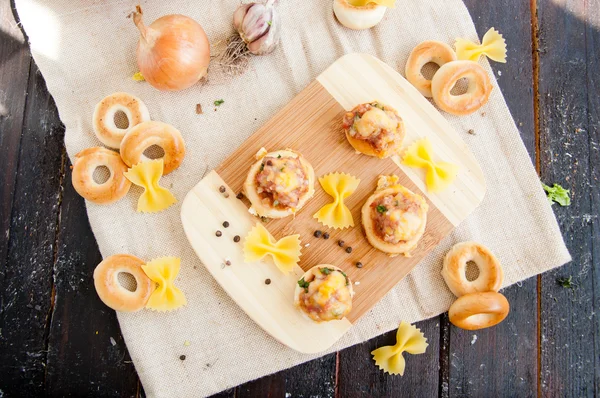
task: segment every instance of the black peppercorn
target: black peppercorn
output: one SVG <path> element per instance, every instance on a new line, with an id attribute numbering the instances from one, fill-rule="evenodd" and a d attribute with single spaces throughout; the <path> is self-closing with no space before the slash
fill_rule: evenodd
<path id="1" fill-rule="evenodd" d="M 243 193 L 242 194 L 241 192 L 237 194 L 236 197 L 236 198 L 241 200 L 241 198 L 242 200 L 244 196 Z"/>
<path id="2" fill-rule="evenodd" d="M 328 240 L 330 236 L 329 233 L 325 232 L 323 235 L 323 238 L 327 240 L 327 238 Z"/>
<path id="3" fill-rule="evenodd" d="M 267 160 L 266 165 L 268 166 L 272 166 L 272 164 L 273 164 L 271 160 Z"/>
<path id="4" fill-rule="evenodd" d="M 224 228 L 228 228 L 230 224 L 229 223 L 228 221 L 224 221 L 226 222 L 222 222 L 224 223 L 222 224 Z"/>
<path id="5" fill-rule="evenodd" d="M 225 193 L 226 192 L 226 188 L 224 186 L 220 186 L 219 190 L 221 193 Z"/>
<path id="6" fill-rule="evenodd" d="M 215 234 L 217 237 L 221 237 L 222 236 L 222 232 L 218 230 L 217 230 Z"/>
<path id="7" fill-rule="evenodd" d="M 347 247 L 346 250 L 347 253 L 351 253 L 353 249 L 351 248 L 353 247 Z"/>
<path id="8" fill-rule="evenodd" d="M 320 230 L 316 230 L 314 233 L 314 237 L 319 238 L 322 236 L 322 232 Z"/>
<path id="9" fill-rule="evenodd" d="M 362 268 L 363 266 L 362 262 L 356 262 L 356 267 L 358 268 Z"/>
<path id="10" fill-rule="evenodd" d="M 339 240 L 338 242 L 338 246 L 343 247 L 344 247 L 345 242 L 343 240 Z"/>
<path id="11" fill-rule="evenodd" d="M 230 260 L 226 260 L 225 264 L 228 266 L 232 265 L 231 264 L 231 261 Z"/>
<path id="12" fill-rule="evenodd" d="M 234 235 L 233 241 L 237 243 L 238 242 L 240 241 L 240 236 L 236 235 L 235 237 Z"/>
<path id="13" fill-rule="evenodd" d="M 183 361 L 184 360 L 186 359 L 186 356 L 184 355 L 182 355 L 178 358 Z"/>
<path id="14" fill-rule="evenodd" d="M 268 285 L 272 282 L 271 281 L 270 279 L 266 279 L 265 282 L 266 285 Z"/>

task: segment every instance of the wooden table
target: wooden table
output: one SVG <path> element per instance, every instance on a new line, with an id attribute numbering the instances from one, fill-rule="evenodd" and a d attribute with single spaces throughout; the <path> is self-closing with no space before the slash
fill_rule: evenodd
<path id="1" fill-rule="evenodd" d="M 513 311 L 507 320 L 495 328 L 474 332 L 463 331 L 450 325 L 446 314 L 418 324 L 431 343 L 425 355 L 409 358 L 405 377 L 383 375 L 374 365 L 369 354 L 376 347 L 395 342 L 393 332 L 348 349 L 232 389 L 219 395 L 223 397 L 396 396 L 569 396 L 592 396 L 600 391 L 600 324 L 597 319 L 600 296 L 593 288 L 600 280 L 600 188 L 600 0 L 465 0 L 481 36 L 492 25 L 505 34 L 509 48 L 509 61 L 507 65 L 493 64 L 501 88 L 542 181 L 550 184 L 557 182 L 572 190 L 573 204 L 569 207 L 553 207 L 574 260 L 566 266 L 505 289 Z M 92 270 L 101 259 L 88 223 L 83 200 L 73 190 L 68 159 L 63 145 L 64 129 L 53 101 L 32 58 L 8 0 L 0 6 L 0 218 L 0 396 L 138 396 L 144 394 L 121 335 L 115 314 L 98 300 L 92 284 Z M 574 289 L 559 286 L 556 278 L 572 277 Z M 480 140 L 495 132 L 477 131 Z"/>

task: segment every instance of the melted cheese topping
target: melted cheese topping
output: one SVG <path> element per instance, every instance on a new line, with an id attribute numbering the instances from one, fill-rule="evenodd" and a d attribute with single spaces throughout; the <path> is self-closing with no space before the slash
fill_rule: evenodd
<path id="1" fill-rule="evenodd" d="M 398 228 L 394 229 L 389 226 L 385 228 L 385 233 L 388 235 L 394 235 L 397 241 L 408 240 L 414 236 L 420 227 L 422 221 L 420 215 L 414 212 L 407 212 L 400 209 L 397 209 L 390 211 L 386 214 L 391 221 L 398 222 Z"/>
<path id="2" fill-rule="evenodd" d="M 394 131 L 397 127 L 398 123 L 390 118 L 390 116 L 384 111 L 376 107 L 373 107 L 363 114 L 361 118 L 354 123 L 354 127 L 358 134 L 364 137 L 367 137 L 383 129 L 390 131 Z"/>

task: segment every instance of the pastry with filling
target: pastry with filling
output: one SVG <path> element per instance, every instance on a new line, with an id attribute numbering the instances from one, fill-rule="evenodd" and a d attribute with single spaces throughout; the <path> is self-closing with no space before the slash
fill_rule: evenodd
<path id="1" fill-rule="evenodd" d="M 327 264 L 321 264 L 313 267 L 305 273 L 303 277 L 298 281 L 295 291 L 295 304 L 298 309 L 315 322 L 322 322 L 342 319 L 349 313 L 352 307 L 352 298 L 354 294 L 352 283 L 346 275 L 340 268 Z"/>
<path id="2" fill-rule="evenodd" d="M 398 153 L 400 149 L 405 136 L 405 130 L 403 121 L 395 109 L 378 102 L 372 102 L 358 105 L 351 111 L 346 113 L 343 119 L 343 127 L 347 138 L 349 142 L 357 151 L 370 156 L 374 156 L 380 158 L 386 158 Z"/>
<path id="3" fill-rule="evenodd" d="M 313 168 L 310 164 L 300 153 L 287 149 L 268 153 L 263 149 L 256 154 L 258 160 L 251 168 L 243 187 L 244 193 L 252 205 L 250 212 L 262 217 L 281 218 L 294 214 L 303 207 L 308 200 L 314 195 L 314 182 L 315 178 Z"/>
<path id="4" fill-rule="evenodd" d="M 378 183 L 378 188 L 366 201 L 362 209 L 362 221 L 366 236 L 370 244 L 375 248 L 392 256 L 403 254 L 408 257 L 410 253 L 417 245 L 424 233 L 427 219 L 428 204 L 423 197 L 414 193 L 398 183 L 398 176 L 380 176 Z"/>

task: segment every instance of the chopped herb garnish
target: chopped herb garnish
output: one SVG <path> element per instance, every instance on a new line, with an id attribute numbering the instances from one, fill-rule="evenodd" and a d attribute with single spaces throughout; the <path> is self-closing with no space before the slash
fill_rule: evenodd
<path id="1" fill-rule="evenodd" d="M 574 282 L 572 280 L 572 276 L 567 277 L 569 278 L 557 278 L 556 280 L 557 284 L 564 288 L 568 288 L 573 289 L 575 286 Z"/>
<path id="2" fill-rule="evenodd" d="M 547 185 L 542 183 L 543 188 L 546 192 L 548 198 L 551 203 L 555 202 L 562 206 L 570 206 L 571 202 L 569 195 L 569 190 L 565 189 L 561 186 L 559 184 L 555 184 L 551 187 Z"/>
<path id="3" fill-rule="evenodd" d="M 373 102 L 372 104 L 371 102 L 371 105 L 382 110 L 384 110 L 384 106 L 381 104 L 377 102 Z"/>
<path id="4" fill-rule="evenodd" d="M 335 271 L 334 269 L 326 267 L 322 268 L 320 268 L 320 272 L 325 275 L 329 275 L 331 272 Z"/>
<path id="5" fill-rule="evenodd" d="M 399 206 L 399 202 L 397 199 L 395 202 L 395 206 Z"/>
<path id="6" fill-rule="evenodd" d="M 267 24 L 270 26 L 272 26 L 272 21 L 268 21 Z"/>
<path id="7" fill-rule="evenodd" d="M 279 201 L 278 200 L 274 200 L 273 202 L 273 206 L 278 206 L 279 205 Z"/>
<path id="8" fill-rule="evenodd" d="M 305 281 L 303 276 L 298 282 L 299 287 L 304 288 L 306 293 L 307 291 L 308 293 L 308 289 L 310 282 Z"/>
<path id="9" fill-rule="evenodd" d="M 223 99 L 219 99 L 219 100 L 214 101 L 214 104 L 215 106 L 219 106 L 223 104 L 224 102 L 224 100 Z"/>
<path id="10" fill-rule="evenodd" d="M 280 159 L 282 157 L 280 153 L 277 158 Z"/>
<path id="11" fill-rule="evenodd" d="M 261 173 L 264 169 L 265 164 L 263 163 L 262 162 L 260 169 Z"/>
<path id="12" fill-rule="evenodd" d="M 346 286 L 350 285 L 349 284 L 349 280 L 345 272 L 341 271 L 340 270 L 341 274 L 345 277 L 346 282 Z"/>
<path id="13" fill-rule="evenodd" d="M 387 210 L 387 208 L 386 207 L 382 205 L 378 205 L 376 208 L 377 212 L 378 212 L 382 214 L 386 212 Z"/>
<path id="14" fill-rule="evenodd" d="M 279 170 L 282 172 L 284 171 L 285 167 L 283 167 Z"/>
<path id="15" fill-rule="evenodd" d="M 356 122 L 360 120 L 360 116 L 357 114 L 355 114 L 354 118 L 354 122 Z"/>

